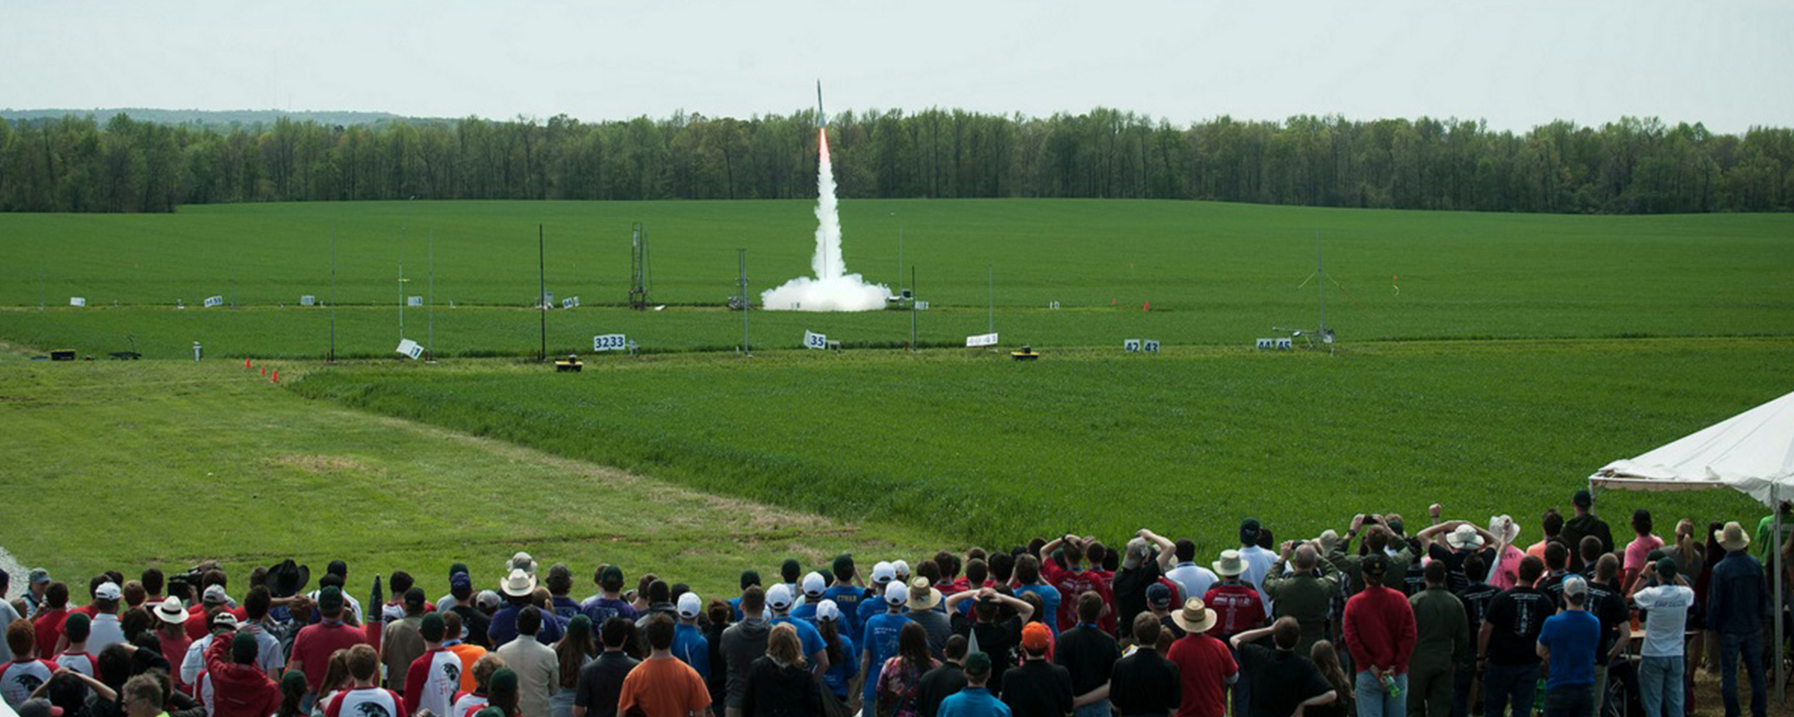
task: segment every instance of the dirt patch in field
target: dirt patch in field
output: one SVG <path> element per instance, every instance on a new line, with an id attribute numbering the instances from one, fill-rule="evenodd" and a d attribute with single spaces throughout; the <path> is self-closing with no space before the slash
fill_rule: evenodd
<path id="1" fill-rule="evenodd" d="M 287 454 L 270 458 L 269 463 L 275 466 L 295 469 L 313 474 L 327 474 L 353 472 L 360 473 L 380 472 L 380 470 L 356 459 L 345 456 L 310 454 Z"/>

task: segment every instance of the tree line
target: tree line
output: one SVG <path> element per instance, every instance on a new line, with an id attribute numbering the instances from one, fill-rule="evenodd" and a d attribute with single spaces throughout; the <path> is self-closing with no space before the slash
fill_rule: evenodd
<path id="1" fill-rule="evenodd" d="M 1085 113 L 1038 117 L 990 115 L 953 110 L 849 112 L 832 117 L 827 128 L 839 190 L 847 198 L 1091 197 L 1212 200 L 1313 206 L 1568 213 L 1657 213 L 1794 211 L 1794 129 L 1759 127 L 1738 135 L 1714 134 L 1702 126 L 1628 117 L 1593 128 L 1561 120 L 1522 133 L 1490 130 L 1483 121 L 1423 119 L 1356 121 L 1334 116 L 1296 116 L 1280 123 L 1223 117 L 1182 126 L 1133 113 L 1101 108 Z M 229 128 L 141 121 L 122 113 L 101 122 L 88 115 L 0 121 L 0 212 L 166 212 L 181 204 L 406 199 L 543 199 L 566 200 L 783 199 L 815 196 L 816 114 L 804 112 L 739 119 L 689 115 L 586 123 L 560 115 L 549 119 L 422 121 L 343 126 L 282 118 L 268 124 Z"/>

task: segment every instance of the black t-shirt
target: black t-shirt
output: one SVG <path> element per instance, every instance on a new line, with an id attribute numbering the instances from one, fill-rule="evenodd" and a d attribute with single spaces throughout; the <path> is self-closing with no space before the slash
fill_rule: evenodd
<path id="1" fill-rule="evenodd" d="M 915 704 L 921 717 L 934 717 L 944 699 L 964 689 L 967 683 L 961 666 L 949 663 L 944 664 L 927 672 L 918 681 Z"/>
<path id="2" fill-rule="evenodd" d="M 1159 619 L 1162 626 L 1172 631 L 1174 640 L 1183 638 L 1187 633 L 1175 621 L 1169 614 Z"/>
<path id="3" fill-rule="evenodd" d="M 1553 606 L 1560 611 L 1564 609 L 1563 582 L 1568 573 L 1560 574 L 1546 574 L 1534 587 L 1544 592 L 1551 598 Z"/>
<path id="4" fill-rule="evenodd" d="M 1114 664 L 1120 657 L 1120 646 L 1114 639 L 1093 625 L 1081 624 L 1060 634 L 1055 646 L 1054 655 L 1056 663 L 1067 668 L 1071 676 L 1074 694 L 1084 694 L 1099 687 L 1109 680 Z"/>
<path id="5" fill-rule="evenodd" d="M 1115 662 L 1111 675 L 1110 697 L 1119 715 L 1164 715 L 1179 708 L 1181 697 L 1181 677 L 1177 666 L 1153 649 L 1136 649 L 1134 653 Z"/>
<path id="6" fill-rule="evenodd" d="M 464 604 L 458 604 L 450 610 L 461 617 L 462 622 L 467 634 L 465 642 L 483 647 L 491 648 L 488 636 L 489 617 L 472 606 Z"/>
<path id="7" fill-rule="evenodd" d="M 1251 692 L 1250 717 L 1289 717 L 1300 703 L 1334 689 L 1313 661 L 1292 651 L 1272 649 L 1249 643 L 1241 646 L 1238 654 L 1241 669 L 1248 675 Z"/>
<path id="8" fill-rule="evenodd" d="M 579 670 L 575 690 L 575 705 L 588 708 L 588 717 L 612 717 L 616 715 L 622 684 L 628 674 L 640 662 L 620 652 L 605 652 Z"/>
<path id="9" fill-rule="evenodd" d="M 1509 666 L 1535 665 L 1540 659 L 1536 651 L 1536 644 L 1545 619 L 1554 614 L 1556 608 L 1549 595 L 1535 588 L 1517 587 L 1499 594 L 1490 604 L 1485 619 L 1494 626 L 1489 643 L 1488 658 L 1491 663 Z"/>
<path id="10" fill-rule="evenodd" d="M 1012 717 L 1063 717 L 1073 711 L 1074 694 L 1069 673 L 1064 667 L 1041 660 L 1030 660 L 1004 674 L 1005 687 L 1000 699 L 1011 709 Z"/>
<path id="11" fill-rule="evenodd" d="M 1429 546 L 1428 556 L 1433 560 L 1445 562 L 1447 569 L 1447 587 L 1455 596 L 1469 587 L 1472 582 L 1465 572 L 1464 565 L 1465 560 L 1472 555 L 1480 556 L 1485 566 L 1493 564 L 1495 557 L 1494 549 L 1486 548 L 1473 552 L 1465 552 L 1452 550 L 1438 543 L 1434 543 Z"/>
<path id="12" fill-rule="evenodd" d="M 1469 627 L 1473 634 L 1479 630 L 1486 615 L 1490 604 L 1501 591 L 1492 585 L 1482 582 L 1477 582 L 1469 585 L 1461 591 L 1454 592 L 1464 604 Z"/>
<path id="13" fill-rule="evenodd" d="M 962 631 L 969 639 L 975 636 L 979 651 L 986 653 L 992 661 L 992 672 L 987 687 L 994 694 L 1000 694 L 1002 689 L 1002 676 L 1005 671 L 1017 664 L 1021 627 L 1021 622 L 1017 617 L 991 623 L 967 623 L 966 630 Z"/>
<path id="14" fill-rule="evenodd" d="M 1124 568 L 1116 573 L 1111 585 L 1118 612 L 1118 625 L 1130 625 L 1137 614 L 1147 610 L 1145 594 L 1148 587 L 1158 580 L 1161 574 L 1158 562 L 1154 559 L 1147 559 L 1137 568 Z"/>
<path id="15" fill-rule="evenodd" d="M 1602 632 L 1596 655 L 1597 664 L 1606 664 L 1606 658 L 1620 634 L 1618 628 L 1628 623 L 1630 616 L 1626 600 L 1617 590 L 1603 584 L 1590 582 L 1586 605 L 1588 610 L 1600 620 Z"/>

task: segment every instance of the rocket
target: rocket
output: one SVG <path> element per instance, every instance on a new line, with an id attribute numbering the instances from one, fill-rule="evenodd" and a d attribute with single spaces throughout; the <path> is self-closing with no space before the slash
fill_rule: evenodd
<path id="1" fill-rule="evenodd" d="M 825 128 L 827 124 L 827 116 L 823 109 L 822 90 L 820 85 L 820 81 L 818 78 L 817 83 L 818 106 L 817 123 L 818 128 Z"/>

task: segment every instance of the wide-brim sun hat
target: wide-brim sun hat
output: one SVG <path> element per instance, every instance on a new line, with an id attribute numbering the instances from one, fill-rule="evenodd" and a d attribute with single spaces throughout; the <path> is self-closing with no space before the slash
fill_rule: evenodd
<path id="1" fill-rule="evenodd" d="M 1750 538 L 1739 523 L 1734 520 L 1725 524 L 1723 529 L 1714 533 L 1715 538 L 1723 549 L 1729 552 L 1743 551 L 1750 543 Z"/>
<path id="2" fill-rule="evenodd" d="M 1173 622 L 1188 633 L 1199 633 L 1206 632 L 1214 627 L 1217 621 L 1217 614 L 1211 609 L 1207 608 L 1201 598 L 1189 598 L 1178 612 L 1172 613 Z"/>
<path id="3" fill-rule="evenodd" d="M 536 587 L 536 580 L 534 576 L 519 568 L 513 568 L 506 579 L 501 585 L 501 590 L 504 595 L 512 597 L 524 597 L 533 593 Z"/>
<path id="4" fill-rule="evenodd" d="M 937 589 L 929 585 L 927 577 L 917 577 L 911 582 L 906 605 L 911 611 L 923 611 L 930 610 L 940 604 L 943 598 L 942 593 Z"/>
<path id="5" fill-rule="evenodd" d="M 1213 562 L 1213 570 L 1222 577 L 1235 577 L 1245 573 L 1245 562 L 1239 551 L 1230 549 L 1222 551 L 1220 560 Z"/>
<path id="6" fill-rule="evenodd" d="M 1468 524 L 1462 524 L 1447 534 L 1446 541 L 1450 548 L 1456 550 L 1480 548 L 1484 540 L 1474 527 Z"/>
<path id="7" fill-rule="evenodd" d="M 157 604 L 153 611 L 156 617 L 163 622 L 171 624 L 184 624 L 188 618 L 190 614 L 179 598 L 169 597 Z"/>
<path id="8" fill-rule="evenodd" d="M 1520 524 L 1512 521 L 1509 515 L 1500 515 L 1491 517 L 1489 529 L 1490 533 L 1510 545 L 1514 544 L 1518 539 L 1521 532 Z M 1507 535 L 1503 535 L 1501 531 L 1504 521 L 1509 526 Z"/>

